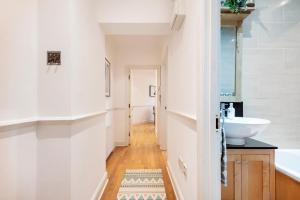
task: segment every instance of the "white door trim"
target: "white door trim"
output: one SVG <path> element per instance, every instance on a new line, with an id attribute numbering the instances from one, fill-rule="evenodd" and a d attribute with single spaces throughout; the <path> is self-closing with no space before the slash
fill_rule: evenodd
<path id="1" fill-rule="evenodd" d="M 131 129 L 132 121 L 131 123 L 132 117 L 132 113 L 131 113 L 133 106 L 132 107 L 131 96 L 131 88 L 132 74 L 132 70 L 152 70 L 152 69 L 157 71 L 158 73 L 161 67 L 160 65 L 127 65 L 126 68 L 127 68 L 128 78 L 127 86 L 128 96 L 127 95 L 128 103 L 128 109 L 127 107 L 128 113 L 128 133 L 126 136 L 126 139 L 125 139 L 128 143 L 128 145 L 130 145 L 130 141 L 131 131 L 132 133 Z M 129 106 L 130 104 L 130 108 Z M 129 117 L 130 115 L 130 119 Z"/>
<path id="2" fill-rule="evenodd" d="M 218 69 L 220 38 L 219 40 L 220 30 L 220 1 L 212 0 L 208 0 L 204 1 L 201 1 L 200 16 L 201 21 L 199 29 L 201 34 L 200 39 L 200 45 L 199 53 L 200 51 L 199 67 L 197 73 L 197 122 L 197 130 L 198 134 L 197 141 L 197 160 L 198 172 L 197 176 L 198 184 L 197 183 L 198 188 L 197 200 L 217 200 L 221 199 L 220 167 L 220 138 L 216 131 L 216 116 L 218 113 L 218 98 L 219 96 L 217 87 L 218 77 Z"/>

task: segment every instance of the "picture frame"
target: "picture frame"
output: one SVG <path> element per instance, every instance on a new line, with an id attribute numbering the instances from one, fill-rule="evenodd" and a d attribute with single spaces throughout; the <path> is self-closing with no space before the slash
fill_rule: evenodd
<path id="1" fill-rule="evenodd" d="M 154 85 L 150 85 L 149 88 L 149 97 L 155 97 L 156 95 L 156 86 Z"/>
<path id="2" fill-rule="evenodd" d="M 111 73 L 110 69 L 111 63 L 107 60 L 109 59 L 105 58 L 105 95 L 106 97 L 110 97 L 111 95 Z"/>
<path id="3" fill-rule="evenodd" d="M 61 51 L 47 51 L 47 65 L 61 65 Z"/>

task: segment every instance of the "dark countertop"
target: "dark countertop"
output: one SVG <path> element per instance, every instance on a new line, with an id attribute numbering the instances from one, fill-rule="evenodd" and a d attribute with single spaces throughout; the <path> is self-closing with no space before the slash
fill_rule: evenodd
<path id="1" fill-rule="evenodd" d="M 227 149 L 277 149 L 278 147 L 271 145 L 254 139 L 248 138 L 246 140 L 246 144 L 244 145 L 231 145 L 227 144 Z"/>

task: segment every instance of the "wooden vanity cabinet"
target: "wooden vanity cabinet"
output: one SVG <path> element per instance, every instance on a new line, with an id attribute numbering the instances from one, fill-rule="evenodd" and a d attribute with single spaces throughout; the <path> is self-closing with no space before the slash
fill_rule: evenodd
<path id="1" fill-rule="evenodd" d="M 274 155 L 274 149 L 227 149 L 228 157 L 228 163 L 227 167 L 228 173 L 228 186 L 226 187 L 222 186 L 222 200 L 275 200 L 275 178 Z"/>

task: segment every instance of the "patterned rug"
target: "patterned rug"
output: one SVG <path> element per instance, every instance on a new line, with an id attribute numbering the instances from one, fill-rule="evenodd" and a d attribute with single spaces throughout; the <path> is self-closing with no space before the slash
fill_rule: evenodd
<path id="1" fill-rule="evenodd" d="M 117 196 L 117 200 L 167 200 L 164 185 L 162 174 L 162 169 L 135 169 L 133 170 L 127 170 L 121 183 L 121 187 L 120 188 Z"/>

